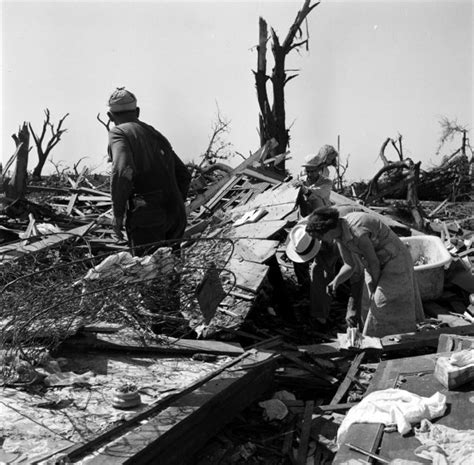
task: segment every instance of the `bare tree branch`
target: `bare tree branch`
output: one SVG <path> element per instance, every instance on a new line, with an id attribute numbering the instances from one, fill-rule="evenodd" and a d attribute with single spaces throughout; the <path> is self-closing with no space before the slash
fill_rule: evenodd
<path id="1" fill-rule="evenodd" d="M 67 113 L 60 119 L 56 128 L 54 126 L 50 121 L 50 113 L 49 109 L 44 110 L 45 116 L 40 137 L 37 136 L 33 129 L 31 124 L 29 124 L 29 128 L 34 139 L 38 156 L 38 163 L 33 172 L 33 178 L 40 178 L 43 167 L 48 156 L 51 151 L 59 142 L 63 133 L 67 131 L 67 129 L 62 129 L 62 126 L 69 113 Z M 45 148 L 42 147 L 48 126 L 50 128 L 51 136 L 47 143 Z"/>
<path id="2" fill-rule="evenodd" d="M 101 113 L 98 113 L 96 118 L 106 129 L 108 132 L 110 129 L 110 125 L 112 121 L 111 121 L 109 117 L 107 124 L 105 121 L 101 119 L 100 114 Z"/>

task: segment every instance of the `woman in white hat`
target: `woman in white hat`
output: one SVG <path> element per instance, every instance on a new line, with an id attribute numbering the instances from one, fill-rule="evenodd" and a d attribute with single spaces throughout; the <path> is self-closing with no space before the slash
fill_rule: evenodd
<path id="1" fill-rule="evenodd" d="M 364 322 L 364 335 L 380 337 L 391 334 L 411 332 L 416 330 L 416 323 L 423 320 L 423 312 L 420 295 L 414 276 L 413 264 L 409 251 L 396 234 L 377 217 L 365 212 L 350 213 L 343 217 L 339 217 L 339 212 L 333 208 L 324 207 L 315 210 L 307 220 L 306 231 L 312 238 L 325 242 L 336 242 L 344 264 L 335 277 L 328 285 L 330 289 L 335 289 L 352 275 L 359 262 L 363 264 L 369 277 L 367 281 L 370 299 L 366 315 L 360 315 L 361 308 L 352 309 L 360 314 L 348 315 L 347 320 L 357 320 L 360 316 Z"/>
<path id="2" fill-rule="evenodd" d="M 295 272 L 299 282 L 308 281 L 308 289 L 310 300 L 310 306 L 309 310 L 310 316 L 314 323 L 324 327 L 326 325 L 334 292 L 328 286 L 333 280 L 339 267 L 343 264 L 338 248 L 335 243 L 323 242 L 312 236 L 306 231 L 309 217 L 305 217 L 289 232 L 289 241 L 286 248 L 286 254 L 293 261 Z M 356 326 L 358 317 L 355 308 L 360 308 L 362 296 L 362 287 L 364 280 L 363 270 L 362 266 L 357 266 L 350 278 L 350 294 L 346 321 L 349 326 Z M 350 206 L 333 207 L 339 212 L 341 217 L 350 212 L 359 211 L 358 207 Z"/>

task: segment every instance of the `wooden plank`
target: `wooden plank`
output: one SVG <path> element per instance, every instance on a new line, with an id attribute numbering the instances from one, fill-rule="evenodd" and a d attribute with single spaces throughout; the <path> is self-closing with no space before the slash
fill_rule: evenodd
<path id="1" fill-rule="evenodd" d="M 300 441 L 297 456 L 297 465 L 305 465 L 307 460 L 308 447 L 311 430 L 312 416 L 314 408 L 314 401 L 307 401 L 305 404 L 305 408 L 303 416 L 300 437 Z"/>
<path id="2" fill-rule="evenodd" d="M 293 448 L 292 446 L 294 434 L 297 422 L 297 417 L 295 416 L 289 421 L 287 431 L 283 434 L 285 435 L 282 447 L 282 454 L 287 457 L 292 461 L 293 457 Z"/>
<path id="3" fill-rule="evenodd" d="M 166 339 L 162 344 L 155 344 L 148 342 L 145 344 L 138 338 L 127 337 L 122 331 L 109 334 L 104 334 L 96 335 L 89 333 L 73 336 L 65 340 L 61 345 L 61 349 L 66 349 L 91 350 L 89 349 L 134 352 L 145 352 L 161 354 L 192 355 L 196 353 L 207 353 L 221 355 L 239 355 L 243 353 L 241 345 L 237 343 L 228 343 L 220 341 L 202 340 L 192 340 L 168 338 L 160 335 L 160 339 Z"/>
<path id="4" fill-rule="evenodd" d="M 357 458 L 364 460 L 364 463 L 372 463 L 371 459 L 367 460 L 367 456 L 358 453 L 351 450 L 346 444 L 349 443 L 366 450 L 372 453 L 376 453 L 381 441 L 384 429 L 384 425 L 375 423 L 373 424 L 365 424 L 363 425 L 355 424 L 350 427 L 346 436 L 345 444 L 341 445 L 332 463 L 334 465 L 346 465 Z"/>
<path id="5" fill-rule="evenodd" d="M 297 357 L 299 356 L 294 355 L 290 352 L 285 351 L 281 353 L 283 357 L 292 362 L 298 366 L 309 372 L 318 378 L 322 379 L 326 381 L 331 384 L 334 384 L 338 382 L 338 379 L 325 373 L 321 370 L 314 367 L 309 364 L 302 361 Z"/>
<path id="6" fill-rule="evenodd" d="M 300 189 L 294 187 L 290 184 L 286 183 L 281 183 L 280 185 L 265 191 L 255 196 L 249 201 L 230 210 L 227 213 L 234 217 L 239 214 L 245 213 L 247 211 L 258 208 L 264 208 L 268 210 L 270 207 L 283 206 L 287 209 L 293 210 L 296 206 L 296 202 Z"/>
<path id="7" fill-rule="evenodd" d="M 314 409 L 314 413 L 334 412 L 348 410 L 354 406 L 358 405 L 358 402 L 348 402 L 350 403 L 345 403 L 322 405 L 317 405 Z M 299 412 L 304 410 L 304 401 L 300 400 L 282 400 L 283 403 L 293 411 Z"/>
<path id="8" fill-rule="evenodd" d="M 417 332 L 387 336 L 382 338 L 382 342 L 383 352 L 387 353 L 423 347 L 437 347 L 439 336 L 443 334 L 474 335 L 474 324 L 467 324 L 463 326 L 451 327 L 445 327 L 434 330 L 428 330 L 418 333 Z M 331 342 L 320 344 L 298 346 L 298 350 L 305 351 L 318 356 L 331 356 L 340 355 L 339 346 L 339 342 Z"/>
<path id="9" fill-rule="evenodd" d="M 87 233 L 94 225 L 94 221 L 92 223 L 74 228 L 68 231 L 44 236 L 44 238 L 37 241 L 26 244 L 22 244 L 22 241 L 13 243 L 0 247 L 0 263 L 13 260 L 18 257 L 50 248 L 75 237 L 81 237 Z"/>
<path id="10" fill-rule="evenodd" d="M 109 464 L 134 463 L 139 464 L 153 463 L 163 465 L 180 465 L 189 463 L 195 453 L 229 421 L 239 412 L 256 400 L 271 387 L 273 379 L 274 362 L 271 360 L 266 364 L 250 370 L 226 370 L 200 387 L 179 398 L 166 408 L 103 448 L 99 454 L 87 458 L 89 464 Z"/>
<path id="11" fill-rule="evenodd" d="M 334 396 L 331 401 L 331 404 L 338 404 L 346 394 L 353 380 L 357 373 L 365 355 L 365 351 L 363 351 L 357 355 L 352 362 L 350 367 L 344 379 L 340 385 Z"/>
<path id="12" fill-rule="evenodd" d="M 275 240 L 253 239 L 239 239 L 234 242 L 234 253 L 238 256 L 245 260 L 260 263 L 264 263 L 275 254 L 280 242 Z"/>
<path id="13" fill-rule="evenodd" d="M 72 212 L 74 206 L 79 196 L 79 194 L 77 193 L 73 193 L 66 208 L 66 214 L 70 215 Z M 74 181 L 72 186 L 73 188 L 77 188 L 82 181 L 86 175 L 88 171 L 88 167 L 84 167 L 78 177 L 76 181 L 75 182 Z"/>
<path id="14" fill-rule="evenodd" d="M 422 347 L 437 347 L 439 335 L 444 334 L 474 335 L 474 324 L 465 324 L 467 325 L 448 328 L 440 328 L 435 330 L 425 331 L 418 333 L 409 333 L 382 337 L 382 344 L 384 352 L 391 352 L 400 350 L 404 350 Z"/>
<path id="15" fill-rule="evenodd" d="M 236 286 L 242 289 L 256 293 L 257 293 L 264 280 L 267 275 L 269 267 L 267 265 L 231 258 L 225 268 L 235 275 L 236 282 Z"/>
<path id="16" fill-rule="evenodd" d="M 246 224 L 234 228 L 230 233 L 230 237 L 240 238 L 261 239 L 269 239 L 282 230 L 283 230 L 287 223 L 285 220 L 273 221 L 267 221 L 263 220 L 256 223 Z"/>
<path id="17" fill-rule="evenodd" d="M 253 168 L 249 167 L 244 170 L 243 173 L 244 174 L 250 177 L 251 177 L 274 184 L 280 184 L 282 181 L 282 179 L 277 179 L 264 173 L 260 172 L 257 170 Z"/>

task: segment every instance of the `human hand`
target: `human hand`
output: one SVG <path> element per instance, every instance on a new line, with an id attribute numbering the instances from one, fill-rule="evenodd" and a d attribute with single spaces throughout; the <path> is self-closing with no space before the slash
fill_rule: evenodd
<path id="1" fill-rule="evenodd" d="M 358 326 L 358 318 L 357 311 L 354 309 L 348 309 L 346 313 L 346 318 L 345 318 L 347 326 L 350 328 L 357 328 Z"/>
<path id="2" fill-rule="evenodd" d="M 123 217 L 118 217 L 114 216 L 113 219 L 112 225 L 114 233 L 116 234 L 117 238 L 120 242 L 124 240 L 124 236 L 122 231 L 123 229 Z"/>
<path id="3" fill-rule="evenodd" d="M 335 297 L 336 290 L 337 286 L 337 283 L 335 279 L 334 280 L 330 282 L 327 286 L 327 294 L 331 296 L 331 297 Z"/>

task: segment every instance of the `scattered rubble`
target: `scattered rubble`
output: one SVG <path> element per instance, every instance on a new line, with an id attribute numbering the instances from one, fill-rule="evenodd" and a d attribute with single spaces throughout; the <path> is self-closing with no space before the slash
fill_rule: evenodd
<path id="1" fill-rule="evenodd" d="M 451 256 L 441 295 L 423 303 L 427 319 L 414 334 L 394 335 L 373 341 L 347 335 L 344 318 L 348 294 L 343 288 L 333 301 L 330 320 L 324 328 L 309 321 L 307 296 L 297 287 L 291 263 L 284 253 L 287 231 L 298 221 L 295 209 L 299 189 L 271 174 L 264 163 L 273 145 L 269 142 L 235 169 L 221 171 L 213 183 L 208 172 L 188 203 L 189 222 L 179 257 L 166 247 L 140 260 L 130 254 L 126 244 L 115 240 L 111 226 L 111 202 L 105 178 L 82 172 L 74 179 L 27 185 L 26 196 L 9 203 L 0 219 L 1 351 L 1 376 L 0 409 L 5 422 L 0 461 L 27 459 L 39 463 L 43 460 L 99 460 L 104 457 L 164 458 L 159 463 L 176 463 L 193 455 L 198 464 L 333 463 L 337 452 L 336 433 L 347 411 L 366 396 L 379 365 L 396 358 L 435 352 L 442 334 L 474 335 L 473 238 L 473 197 L 461 203 L 450 200 L 419 202 L 425 232 L 439 237 Z M 405 236 L 417 232 L 412 218 L 402 215 L 395 201 L 369 209 Z M 414 267 L 427 265 L 430 257 L 421 253 L 414 261 Z M 357 201 L 333 192 L 331 199 L 336 203 Z"/>

